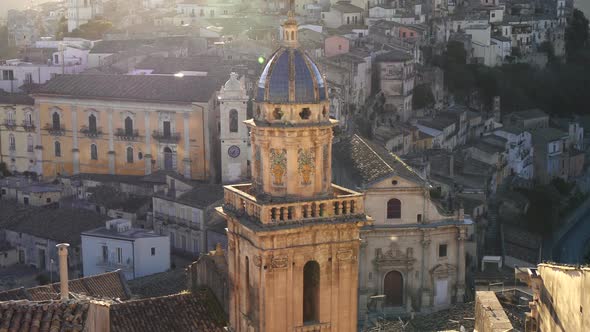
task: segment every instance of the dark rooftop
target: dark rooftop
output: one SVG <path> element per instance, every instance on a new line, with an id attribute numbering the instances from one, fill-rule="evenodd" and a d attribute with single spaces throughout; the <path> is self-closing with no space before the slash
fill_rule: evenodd
<path id="1" fill-rule="evenodd" d="M 391 51 L 377 55 L 375 59 L 376 62 L 389 62 L 393 61 L 394 62 L 407 61 L 413 59 L 412 55 L 406 52 L 401 51 L 397 50 L 391 50 Z"/>
<path id="2" fill-rule="evenodd" d="M 151 197 L 129 195 L 120 191 L 118 188 L 102 185 L 100 186 L 88 188 L 88 192 L 93 194 L 89 198 L 90 202 L 109 209 L 118 210 L 135 213 L 144 206 L 148 205 L 151 201 Z"/>
<path id="3" fill-rule="evenodd" d="M 214 93 L 221 86 L 223 78 L 217 77 L 209 77 L 187 76 L 183 77 L 148 75 L 58 75 L 39 88 L 37 95 L 52 95 L 79 98 L 96 99 L 121 99 L 126 100 L 163 103 L 168 102 L 186 103 L 197 102 L 208 102 Z"/>
<path id="4" fill-rule="evenodd" d="M 70 243 L 72 245 L 77 245 L 81 243 L 80 233 L 87 230 L 94 229 L 103 225 L 108 218 L 87 210 L 66 208 L 52 209 L 28 206 L 25 208 L 12 201 L 0 200 L 0 227 L 12 231 L 31 235 L 60 242 Z"/>
<path id="5" fill-rule="evenodd" d="M 67 301 L 30 302 L 30 301 L 7 302 L 0 302 L 1 331 L 63 331 L 80 332 L 85 331 L 85 327 L 89 304 L 82 302 L 73 300 Z"/>
<path id="6" fill-rule="evenodd" d="M 364 187 L 390 176 L 397 175 L 424 185 L 426 181 L 397 156 L 388 151 L 383 147 L 372 142 L 357 135 L 353 135 L 335 144 L 333 148 L 333 162 L 334 168 L 339 168 L 350 174 L 358 187 Z"/>
<path id="7" fill-rule="evenodd" d="M 154 70 L 151 74 L 173 74 L 183 71 L 208 72 L 221 69 L 218 67 L 223 66 L 222 57 L 212 56 L 197 56 L 199 57 L 185 58 L 175 58 L 153 57 L 148 57 L 134 67 L 137 69 L 141 69 L 146 70 L 150 69 Z M 228 67 L 226 73 L 229 78 L 230 67 Z"/>
<path id="8" fill-rule="evenodd" d="M 34 99 L 28 95 L 24 94 L 16 93 L 12 93 L 4 92 L 6 91 L 0 89 L 0 104 L 23 105 L 34 105 Z"/>
<path id="9" fill-rule="evenodd" d="M 192 189 L 181 195 L 177 198 L 163 193 L 158 193 L 156 197 L 181 203 L 191 206 L 203 209 L 208 207 L 212 204 L 223 199 L 224 195 L 223 186 L 217 184 L 195 183 L 191 183 Z"/>
<path id="10" fill-rule="evenodd" d="M 150 44 L 154 42 L 153 40 L 148 40 L 137 39 L 133 40 L 105 40 L 95 43 L 89 53 L 102 54 L 111 54 L 135 49 L 143 45 Z"/>

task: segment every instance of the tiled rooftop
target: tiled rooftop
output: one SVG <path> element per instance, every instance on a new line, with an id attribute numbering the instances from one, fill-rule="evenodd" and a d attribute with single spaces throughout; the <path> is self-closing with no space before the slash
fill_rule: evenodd
<path id="1" fill-rule="evenodd" d="M 110 305 L 111 332 L 133 332 L 157 331 L 218 332 L 224 332 L 226 324 L 225 314 L 212 294 L 206 290 L 194 293 L 186 293 L 154 298 L 150 298 Z"/>
<path id="2" fill-rule="evenodd" d="M 122 273 L 115 271 L 77 279 L 69 280 L 69 287 L 70 293 L 74 293 L 101 299 L 105 298 L 112 299 L 127 300 L 132 296 L 128 289 L 127 284 Z M 53 284 L 34 287 L 26 289 L 22 288 L 4 291 L 0 292 L 0 301 L 20 300 L 43 301 L 55 300 L 59 299 L 60 286 L 58 282 Z"/>
<path id="3" fill-rule="evenodd" d="M 0 302 L 0 332 L 17 331 L 48 331 L 55 332 L 59 331 L 80 332 L 85 331 L 85 327 L 89 304 L 87 303 L 72 300 L 65 302 L 57 301 L 41 302 L 19 301 Z"/>

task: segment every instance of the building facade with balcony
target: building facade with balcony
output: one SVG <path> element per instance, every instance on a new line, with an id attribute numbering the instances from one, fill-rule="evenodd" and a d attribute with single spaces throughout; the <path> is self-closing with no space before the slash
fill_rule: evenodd
<path id="1" fill-rule="evenodd" d="M 219 204 L 223 197 L 223 189 L 221 185 L 194 183 L 167 176 L 167 189 L 154 195 L 153 200 L 153 228 L 156 233 L 169 236 L 171 250 L 177 253 L 196 257 L 201 254 L 213 249 L 219 243 L 226 247 L 227 240 L 225 232 L 225 223 L 215 223 L 221 219 L 213 213 L 213 208 Z"/>
<path id="2" fill-rule="evenodd" d="M 127 280 L 131 280 L 136 278 L 166 271 L 170 268 L 170 254 L 169 237 L 140 229 L 132 228 L 131 221 L 123 219 L 114 219 L 106 222 L 105 226 L 81 233 L 83 270 L 84 276 L 89 276 L 114 271 L 119 269 L 124 273 Z"/>
<path id="3" fill-rule="evenodd" d="M 41 146 L 36 152 L 37 168 L 39 173 L 48 178 L 83 173 L 127 175 L 146 175 L 158 170 L 172 171 L 190 179 L 208 180 L 216 176 L 219 143 L 216 122 L 218 108 L 215 101 L 216 92 L 222 84 L 218 78 L 206 77 L 141 76 L 66 75 L 57 77 L 42 87 L 35 95 L 39 111 L 38 123 L 41 129 L 37 136 Z"/>
<path id="4" fill-rule="evenodd" d="M 0 161 L 6 163 L 9 171 L 22 173 L 35 171 L 36 161 L 34 149 L 37 144 L 37 136 L 38 128 L 36 125 L 36 112 L 34 108 L 34 100 L 28 96 L 23 94 L 10 94 L 0 92 Z"/>

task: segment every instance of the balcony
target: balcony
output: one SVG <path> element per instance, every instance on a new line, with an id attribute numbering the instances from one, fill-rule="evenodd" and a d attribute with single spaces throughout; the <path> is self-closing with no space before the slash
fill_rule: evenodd
<path id="1" fill-rule="evenodd" d="M 299 223 L 312 220 L 317 221 L 323 219 L 327 220 L 332 219 L 351 219 L 358 218 L 364 215 L 363 195 L 336 185 L 332 184 L 333 197 L 320 200 L 301 201 L 278 203 L 268 203 L 260 202 L 256 197 L 251 194 L 252 188 L 251 184 L 234 185 L 226 186 L 224 192 L 224 210 L 234 214 L 240 217 L 248 217 L 264 225 L 273 225 L 282 224 Z"/>
<path id="2" fill-rule="evenodd" d="M 80 133 L 90 138 L 95 138 L 100 136 L 103 134 L 102 129 L 101 127 L 95 128 L 97 129 L 92 130 L 86 126 L 82 126 L 80 130 Z"/>
<path id="3" fill-rule="evenodd" d="M 175 132 L 154 131 L 153 132 L 152 137 L 156 140 L 163 143 L 178 143 L 181 137 L 180 133 L 176 132 Z"/>
<path id="4" fill-rule="evenodd" d="M 96 264 L 97 266 L 109 269 L 113 269 L 132 270 L 133 268 L 133 262 L 131 258 L 127 259 L 126 261 L 121 263 L 115 262 L 116 261 L 109 259 L 105 259 L 103 256 L 99 256 Z"/>
<path id="5" fill-rule="evenodd" d="M 194 230 L 200 230 L 199 224 L 195 223 L 194 223 L 190 220 L 185 219 L 178 217 L 172 216 L 159 212 L 155 212 L 154 216 L 156 220 L 162 221 L 165 225 L 171 224 L 175 224 L 180 226 L 187 227 Z"/>
<path id="6" fill-rule="evenodd" d="M 10 130 L 14 130 L 16 127 L 16 121 L 12 119 L 5 119 L 3 124 L 4 124 L 5 128 L 6 127 Z"/>
<path id="7" fill-rule="evenodd" d="M 58 127 L 48 123 L 44 126 L 44 130 L 46 130 L 48 131 L 50 135 L 57 136 L 61 136 L 65 135 L 65 126 L 62 125 Z"/>
<path id="8" fill-rule="evenodd" d="M 121 140 L 131 141 L 135 141 L 136 140 L 140 137 L 139 135 L 139 131 L 137 130 L 133 130 L 129 131 L 122 128 L 117 128 L 115 134 L 116 137 Z"/>
<path id="9" fill-rule="evenodd" d="M 23 120 L 22 125 L 25 131 L 30 132 L 35 131 L 35 125 L 33 121 L 27 120 Z"/>

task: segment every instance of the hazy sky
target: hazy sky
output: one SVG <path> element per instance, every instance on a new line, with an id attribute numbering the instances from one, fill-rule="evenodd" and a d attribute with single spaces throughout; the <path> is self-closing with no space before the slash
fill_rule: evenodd
<path id="1" fill-rule="evenodd" d="M 6 12 L 10 9 L 22 9 L 26 6 L 29 1 L 25 0 L 0 0 L 0 17 L 6 17 Z"/>

